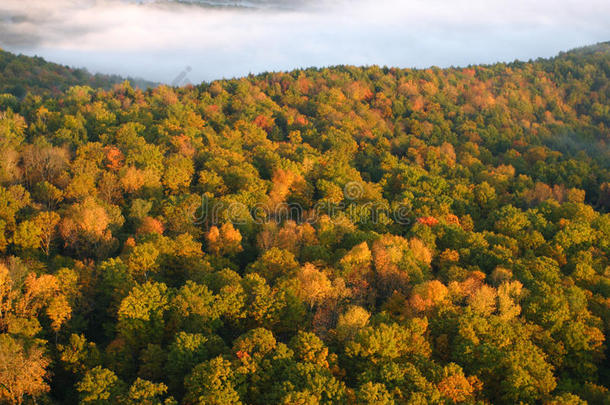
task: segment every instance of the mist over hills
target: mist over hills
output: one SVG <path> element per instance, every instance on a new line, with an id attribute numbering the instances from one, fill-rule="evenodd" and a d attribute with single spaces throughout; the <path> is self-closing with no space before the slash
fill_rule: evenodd
<path id="1" fill-rule="evenodd" d="M 386 0 L 238 1 L 210 0 L 206 1 L 62 0 L 27 0 L 27 7 L 19 0 L 3 0 L 0 5 L 0 46 L 13 52 L 41 56 L 70 66 L 83 66 L 93 72 L 138 76 L 169 84 L 189 65 L 192 69 L 189 76 L 191 83 L 264 72 L 343 64 L 413 67 L 439 66 L 444 67 L 549 57 L 562 50 L 597 42 L 610 37 L 610 28 L 604 16 L 610 15 L 610 3 L 602 0 L 564 0 L 562 8 L 550 0 L 534 2 L 523 0 L 510 1 Z"/>
<path id="2" fill-rule="evenodd" d="M 49 62 L 42 58 L 13 54 L 0 49 L 0 93 L 8 93 L 22 99 L 27 93 L 38 95 L 46 95 L 57 96 L 72 86 L 83 85 L 109 90 L 115 85 L 127 80 L 131 82 L 134 87 L 139 87 L 143 89 L 156 86 L 158 84 L 143 79 L 125 78 L 118 75 L 90 74 L 85 68 L 75 68 Z"/>
<path id="3" fill-rule="evenodd" d="M 214 8 L 219 7 L 249 9 L 268 9 L 293 10 L 315 4 L 316 2 L 320 3 L 322 0 L 149 0 L 149 2 L 155 2 L 159 3 L 168 2 L 197 5 L 204 7 L 210 7 Z M 139 0 L 131 0 L 136 2 Z"/>
<path id="4" fill-rule="evenodd" d="M 84 85 L 109 90 L 115 85 L 127 80 L 135 87 L 145 89 L 155 87 L 160 84 L 141 78 L 127 78 L 117 74 L 106 75 L 102 74 L 91 74 L 85 68 L 64 66 L 44 59 L 40 57 L 32 57 L 24 55 L 17 55 L 0 49 L 0 93 L 9 93 L 21 98 L 28 92 L 41 95 L 57 95 L 66 90 L 71 86 Z M 568 59 L 577 61 L 584 56 L 597 55 L 604 57 L 610 54 L 610 40 L 561 52 L 557 56 L 549 58 L 549 62 L 555 59 Z M 172 85 L 177 86 L 184 85 L 188 75 L 188 71 L 184 71 Z M 197 85 L 201 83 L 192 83 L 188 84 Z"/>

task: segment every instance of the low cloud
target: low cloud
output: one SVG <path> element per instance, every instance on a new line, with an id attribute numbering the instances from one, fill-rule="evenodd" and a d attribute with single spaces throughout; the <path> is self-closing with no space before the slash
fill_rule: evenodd
<path id="1" fill-rule="evenodd" d="M 310 0 L 302 1 L 260 0 L 161 1 L 77 0 L 3 0 L 0 4 L 0 45 L 12 51 L 41 55 L 51 60 L 107 73 L 120 73 L 169 83 L 189 66 L 188 80 L 195 82 L 264 71 L 339 64 L 373 64 L 412 67 L 460 65 L 547 56 L 569 48 L 610 39 L 610 27 L 607 23 L 610 7 L 608 1 L 541 0 L 537 2 L 522 0 L 473 1 L 457 0 Z"/>

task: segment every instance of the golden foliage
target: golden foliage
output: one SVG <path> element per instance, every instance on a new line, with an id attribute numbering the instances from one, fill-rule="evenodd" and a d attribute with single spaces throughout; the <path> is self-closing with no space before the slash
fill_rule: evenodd
<path id="1" fill-rule="evenodd" d="M 50 363 L 50 361 L 44 354 L 44 350 L 35 344 L 32 344 L 26 347 L 20 342 L 12 338 L 7 334 L 0 334 L 0 400 L 6 401 L 13 404 L 21 404 L 26 395 L 37 396 L 50 390 L 45 380 L 48 375 L 46 368 Z"/>
<path id="2" fill-rule="evenodd" d="M 471 399 L 476 390 L 476 377 L 472 378 L 467 378 L 463 373 L 460 367 L 454 364 L 444 367 L 442 380 L 436 385 L 440 393 L 454 403 L 461 403 Z"/>
<path id="3" fill-rule="evenodd" d="M 358 331 L 367 325 L 370 317 L 370 312 L 359 306 L 350 306 L 343 314 L 339 315 L 336 328 L 336 335 L 339 340 L 342 341 L 348 340 L 354 337 Z"/>
<path id="4" fill-rule="evenodd" d="M 306 263 L 297 273 L 297 279 L 299 283 L 298 295 L 311 307 L 322 302 L 331 296 L 332 292 L 332 283 L 324 272 L 316 268 L 316 266 L 310 263 Z"/>
<path id="5" fill-rule="evenodd" d="M 483 285 L 469 297 L 468 302 L 473 311 L 483 316 L 489 316 L 495 311 L 496 307 L 496 300 L 497 294 L 496 290 L 492 287 L 485 285 Z"/>
<path id="6" fill-rule="evenodd" d="M 206 240 L 209 252 L 218 255 L 231 255 L 236 254 L 242 251 L 241 241 L 242 237 L 238 229 L 234 228 L 231 223 L 227 222 L 219 228 L 216 226 L 212 226 L 206 235 Z"/>
<path id="7" fill-rule="evenodd" d="M 136 232 L 139 235 L 153 234 L 157 234 L 162 235 L 164 231 L 164 227 L 162 223 L 157 219 L 147 216 L 142 221 Z"/>
<path id="8" fill-rule="evenodd" d="M 424 312 L 433 308 L 444 301 L 448 294 L 448 290 L 447 287 L 437 280 L 432 280 L 415 286 L 412 291 L 412 294 L 408 301 L 410 307 L 416 312 Z"/>

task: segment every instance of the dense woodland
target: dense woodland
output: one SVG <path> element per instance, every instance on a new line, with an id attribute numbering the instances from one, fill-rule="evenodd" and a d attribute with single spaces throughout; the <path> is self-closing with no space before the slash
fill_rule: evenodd
<path id="1" fill-rule="evenodd" d="M 76 69 L 48 62 L 39 57 L 29 57 L 22 55 L 16 55 L 0 49 L 0 94 L 7 93 L 22 98 L 29 93 L 58 96 L 71 87 L 77 85 L 86 85 L 96 88 L 110 89 L 116 84 L 121 84 L 125 80 L 117 75 L 90 74 L 86 69 Z M 129 79 L 131 83 L 142 88 L 155 87 L 155 83 L 140 79 Z"/>
<path id="2" fill-rule="evenodd" d="M 25 94 L 0 94 L 0 401 L 12 404 L 452 404 L 610 404 L 610 367 L 607 339 L 610 322 L 610 43 L 563 53 L 552 59 L 457 68 L 421 70 L 346 66 L 259 75 L 180 88 L 162 86 L 143 91 L 125 82 L 105 91 L 89 79 L 65 90 L 45 87 L 53 76 L 43 66 L 23 77 Z M 3 70 L 0 87 L 9 92 L 22 79 Z"/>

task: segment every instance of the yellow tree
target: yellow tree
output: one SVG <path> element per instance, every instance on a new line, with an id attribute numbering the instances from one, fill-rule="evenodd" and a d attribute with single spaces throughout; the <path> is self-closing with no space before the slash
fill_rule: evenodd
<path id="1" fill-rule="evenodd" d="M 57 332 L 61 327 L 71 316 L 71 307 L 61 289 L 59 281 L 54 275 L 43 275 L 38 277 L 33 273 L 29 273 L 25 278 L 22 287 L 16 288 L 6 266 L 0 264 L 0 329 L 29 336 L 33 336 L 41 329 L 37 319 L 44 309 L 51 322 L 52 329 Z"/>
<path id="2" fill-rule="evenodd" d="M 49 391 L 49 387 L 45 381 L 47 374 L 46 368 L 50 362 L 48 358 L 44 354 L 43 349 L 33 343 L 27 347 L 17 340 L 6 334 L 0 334 L 0 401 L 5 401 L 12 404 L 22 404 L 25 397 L 30 396 L 34 397 Z"/>
<path id="3" fill-rule="evenodd" d="M 313 307 L 332 295 L 332 283 L 324 272 L 317 269 L 316 266 L 310 263 L 306 263 L 297 273 L 297 279 L 299 283 L 299 294 L 304 301 L 312 307 Z"/>
<path id="4" fill-rule="evenodd" d="M 212 226 L 206 236 L 207 243 L 209 252 L 216 255 L 231 255 L 239 253 L 242 249 L 241 243 L 242 237 L 238 229 L 235 229 L 231 223 L 225 223 L 219 228 L 216 226 Z"/>
<path id="5" fill-rule="evenodd" d="M 60 216 L 56 212 L 50 211 L 40 212 L 35 218 L 34 221 L 40 230 L 40 246 L 43 251 L 49 257 L 52 242 L 56 235 L 58 225 L 60 220 Z"/>

